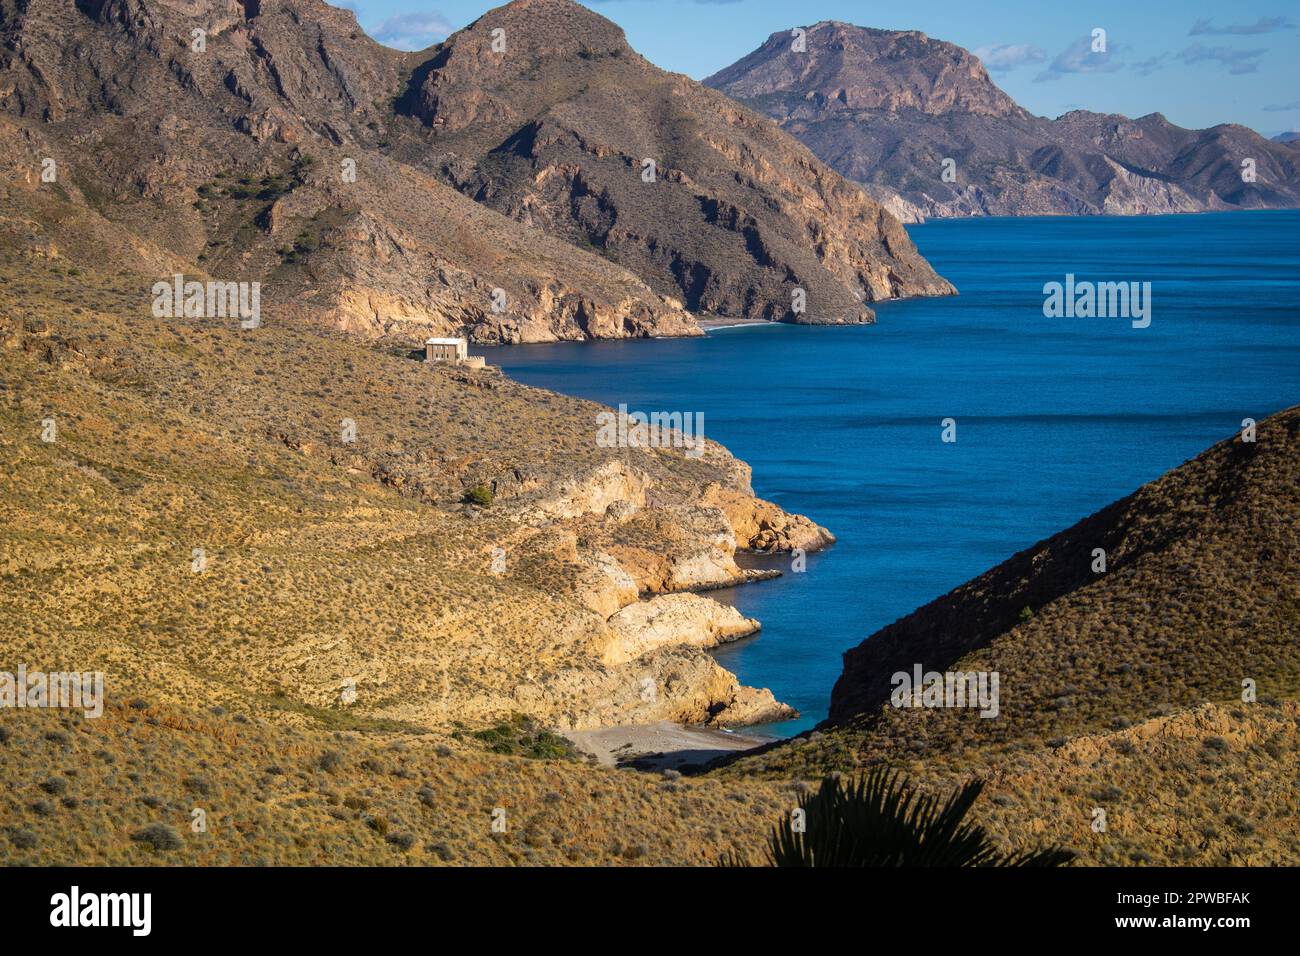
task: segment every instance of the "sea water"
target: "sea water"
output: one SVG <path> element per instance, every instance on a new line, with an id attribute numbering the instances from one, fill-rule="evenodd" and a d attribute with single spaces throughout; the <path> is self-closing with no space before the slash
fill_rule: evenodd
<path id="1" fill-rule="evenodd" d="M 489 359 L 523 382 L 633 410 L 702 413 L 706 434 L 752 465 L 755 493 L 830 528 L 839 542 L 792 574 L 789 555 L 763 562 L 787 572 L 780 579 L 712 593 L 762 622 L 762 634 L 719 650 L 715 656 L 745 683 L 768 688 L 801 711 L 801 719 L 758 729 L 775 734 L 797 733 L 824 718 L 843 652 L 888 623 L 1137 488 L 1239 430 L 1242 424 L 1300 402 L 1300 211 L 1271 211 L 1131 218 L 990 218 L 934 221 L 908 229 L 923 255 L 960 290 L 959 296 L 882 304 L 875 325 L 850 327 L 767 325 L 716 330 L 703 338 L 490 348 Z M 1047 315 L 1045 287 L 1078 282 L 1150 283 L 1150 322 L 1141 328 L 1125 317 Z M 943 419 L 954 421 L 956 441 L 943 442 Z"/>

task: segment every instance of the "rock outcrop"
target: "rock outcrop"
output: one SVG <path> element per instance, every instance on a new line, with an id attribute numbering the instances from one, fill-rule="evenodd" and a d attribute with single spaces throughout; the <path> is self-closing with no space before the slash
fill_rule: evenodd
<path id="1" fill-rule="evenodd" d="M 708 649 L 757 633 L 761 627 L 757 620 L 746 618 L 734 608 L 695 594 L 672 594 L 659 596 L 623 608 L 607 620 L 612 632 L 612 639 L 602 656 L 606 664 L 615 665 L 639 658 L 648 652 L 664 647 L 680 645 Z"/>

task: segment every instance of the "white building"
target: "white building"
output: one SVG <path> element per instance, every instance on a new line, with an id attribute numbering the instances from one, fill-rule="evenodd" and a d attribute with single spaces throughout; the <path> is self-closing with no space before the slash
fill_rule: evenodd
<path id="1" fill-rule="evenodd" d="M 443 338 L 433 337 L 426 340 L 426 361 L 433 362 L 462 362 L 468 358 L 467 343 L 466 338 L 454 337 Z"/>
<path id="2" fill-rule="evenodd" d="M 464 366 L 475 369 L 485 369 L 485 358 L 481 356 L 469 356 L 466 338 L 451 337 L 443 338 L 434 337 L 426 340 L 426 361 L 440 363 L 444 362 Z"/>

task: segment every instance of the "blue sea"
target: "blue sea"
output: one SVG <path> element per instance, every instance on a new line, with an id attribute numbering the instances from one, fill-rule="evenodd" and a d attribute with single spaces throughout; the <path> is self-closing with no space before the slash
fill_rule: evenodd
<path id="1" fill-rule="evenodd" d="M 705 433 L 752 465 L 755 493 L 827 526 L 839 539 L 834 548 L 808 557 L 806 572 L 713 594 L 763 622 L 760 635 L 720 650 L 716 657 L 746 683 L 766 687 L 801 711 L 801 719 L 758 729 L 777 735 L 797 733 L 824 718 L 844 652 L 881 627 L 1180 464 L 1242 426 L 1300 401 L 1300 211 L 1127 218 L 995 218 L 935 221 L 908 229 L 923 255 L 960 290 L 960 296 L 879 305 L 876 325 L 853 327 L 769 325 L 718 330 L 701 339 L 538 345 L 483 350 L 517 380 L 631 410 L 703 412 Z M 1151 325 L 1137 330 L 1124 318 L 1045 318 L 1043 285 L 1071 274 L 1080 280 L 1151 282 Z M 956 443 L 941 442 L 941 420 L 956 419 Z M 770 565 L 790 570 L 788 555 Z"/>

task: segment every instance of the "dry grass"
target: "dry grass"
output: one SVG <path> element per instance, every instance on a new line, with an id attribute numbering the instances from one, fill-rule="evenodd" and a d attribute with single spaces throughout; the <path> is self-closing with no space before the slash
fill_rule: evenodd
<path id="1" fill-rule="evenodd" d="M 279 726 L 238 712 L 192 712 L 139 700 L 114 706 L 97 720 L 46 711 L 0 712 L 0 751 L 5 783 L 0 802 L 0 862 L 12 865 L 80 864 L 95 865 L 700 865 L 754 844 L 794 800 L 788 788 L 649 776 L 567 761 L 500 756 L 440 735 L 401 735 Z M 139 837 L 154 826 L 176 836 L 174 848 L 161 849 Z M 493 833 L 493 810 L 505 810 L 506 833 Z M 206 832 L 193 832 L 194 809 L 206 814 Z"/>

